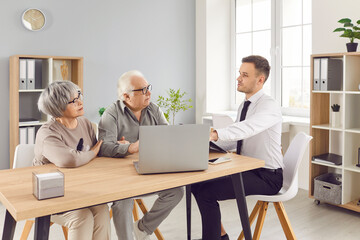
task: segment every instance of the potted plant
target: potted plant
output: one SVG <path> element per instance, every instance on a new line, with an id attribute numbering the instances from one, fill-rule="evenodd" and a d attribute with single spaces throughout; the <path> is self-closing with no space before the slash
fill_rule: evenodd
<path id="1" fill-rule="evenodd" d="M 343 27 L 341 28 L 337 28 L 332 32 L 343 32 L 343 34 L 339 36 L 342 37 L 349 38 L 351 42 L 346 44 L 348 53 L 349 52 L 356 52 L 357 47 L 358 43 L 354 43 L 354 39 L 360 39 L 360 28 L 358 27 L 360 23 L 360 20 L 357 21 L 355 26 L 354 24 L 353 24 L 351 19 L 347 18 L 342 18 L 344 19 L 340 19 L 338 22 L 343 24 Z"/>
<path id="2" fill-rule="evenodd" d="M 170 88 L 168 92 L 169 97 L 164 97 L 160 95 L 157 100 L 157 103 L 161 109 L 162 107 L 164 111 L 164 115 L 169 123 L 170 115 L 172 116 L 172 123 L 174 126 L 175 120 L 175 116 L 177 112 L 181 111 L 185 111 L 191 108 L 192 108 L 192 106 L 188 104 L 192 102 L 192 100 L 190 99 L 186 99 L 184 100 L 183 98 L 186 94 L 186 92 L 180 93 L 180 89 L 176 90 Z"/>

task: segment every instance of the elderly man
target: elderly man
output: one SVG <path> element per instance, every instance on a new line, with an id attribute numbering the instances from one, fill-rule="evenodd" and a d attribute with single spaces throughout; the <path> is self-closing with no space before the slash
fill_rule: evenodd
<path id="1" fill-rule="evenodd" d="M 150 125 L 166 125 L 168 124 L 160 108 L 155 104 L 150 102 L 151 90 L 151 86 L 139 71 L 130 71 L 123 74 L 118 81 L 118 100 L 106 109 L 99 124 L 99 139 L 103 139 L 103 143 L 100 150 L 100 156 L 121 158 L 139 151 L 139 126 Z M 145 214 L 143 218 L 132 224 L 132 219 L 133 199 L 127 199 L 114 202 L 112 206 L 115 228 L 117 233 L 118 239 L 125 240 L 133 239 L 133 232 L 135 239 L 150 239 L 149 237 L 180 201 L 183 195 L 183 188 L 174 188 L 176 189 L 167 190 L 156 193 L 159 197 L 149 212 Z"/>

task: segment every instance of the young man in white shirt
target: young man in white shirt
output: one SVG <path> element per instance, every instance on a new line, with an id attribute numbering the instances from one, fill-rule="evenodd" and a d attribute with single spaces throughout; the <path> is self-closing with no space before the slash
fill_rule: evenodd
<path id="1" fill-rule="evenodd" d="M 245 195 L 252 195 L 258 194 L 267 195 L 273 195 L 279 192 L 282 186 L 283 180 L 282 170 L 283 166 L 283 158 L 281 150 L 281 133 L 282 121 L 281 108 L 274 99 L 264 93 L 262 88 L 268 77 L 270 72 L 270 67 L 268 62 L 264 57 L 254 55 L 242 58 L 242 63 L 237 80 L 237 91 L 245 93 L 245 101 L 240 105 L 235 123 L 225 128 L 213 130 L 210 134 L 210 141 L 216 141 L 218 145 L 228 150 L 236 149 L 238 154 L 265 160 L 265 167 L 245 172 L 242 173 Z M 225 231 L 221 226 L 221 216 L 218 201 L 235 198 L 231 177 L 229 176 L 202 183 L 192 185 L 192 191 L 199 207 L 202 219 L 202 240 L 208 240 L 229 239 Z"/>

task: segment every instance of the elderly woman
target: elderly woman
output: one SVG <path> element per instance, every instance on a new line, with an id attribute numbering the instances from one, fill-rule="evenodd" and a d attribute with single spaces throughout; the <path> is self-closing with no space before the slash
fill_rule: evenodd
<path id="1" fill-rule="evenodd" d="M 95 134 L 90 121 L 83 117 L 84 111 L 81 91 L 78 86 L 69 81 L 58 81 L 49 85 L 41 94 L 38 103 L 38 108 L 42 112 L 53 117 L 39 129 L 36 136 L 34 165 L 40 165 L 52 163 L 59 167 L 78 167 L 87 163 L 96 157 L 99 151 L 102 141 L 97 142 Z M 90 239 L 101 240 L 110 239 L 110 219 L 108 206 L 104 204 L 96 206 L 53 215 L 51 217 L 51 221 L 59 224 L 68 227 L 68 240 Z"/>

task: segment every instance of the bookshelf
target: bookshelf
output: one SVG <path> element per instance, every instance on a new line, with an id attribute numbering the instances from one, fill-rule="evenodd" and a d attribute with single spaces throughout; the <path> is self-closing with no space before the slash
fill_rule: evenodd
<path id="1" fill-rule="evenodd" d="M 311 55 L 311 74 L 310 115 L 310 133 L 313 139 L 310 143 L 309 174 L 309 196 L 314 199 L 314 178 L 325 173 L 340 173 L 342 176 L 342 201 L 338 206 L 358 212 L 360 212 L 360 206 L 356 204 L 360 198 L 360 167 L 356 167 L 358 160 L 358 149 L 360 146 L 360 94 L 359 86 L 360 82 L 360 53 L 349 53 L 319 54 Z M 331 58 L 342 59 L 343 63 L 343 72 L 341 88 L 336 90 L 326 91 L 314 91 L 314 58 Z M 312 157 L 325 153 L 334 153 L 342 156 L 342 165 L 335 165 L 317 162 L 312 161 Z M 340 104 L 340 124 L 332 128 L 331 104 Z"/>
<path id="2" fill-rule="evenodd" d="M 66 64 L 67 72 L 65 79 L 73 82 L 83 89 L 83 57 L 55 56 L 30 55 L 14 55 L 9 57 L 9 101 L 10 105 L 9 108 L 10 112 L 9 121 L 10 168 L 12 168 L 15 149 L 19 142 L 19 127 L 35 127 L 35 132 L 50 118 L 38 111 L 37 104 L 38 98 L 43 90 L 52 82 L 58 80 L 63 80 L 63 76 L 61 73 L 61 66 Z M 35 61 L 35 67 L 34 71 L 35 79 L 35 85 L 34 89 L 19 89 L 20 81 L 20 61 L 26 59 L 31 59 Z M 28 122 L 22 122 L 21 119 L 32 119 Z"/>

